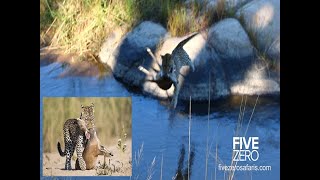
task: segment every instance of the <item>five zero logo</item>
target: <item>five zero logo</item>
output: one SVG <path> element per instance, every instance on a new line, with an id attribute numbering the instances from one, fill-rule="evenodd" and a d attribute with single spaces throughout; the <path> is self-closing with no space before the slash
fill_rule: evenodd
<path id="1" fill-rule="evenodd" d="M 233 161 L 257 161 L 259 158 L 259 151 L 258 153 L 259 146 L 258 148 L 259 142 L 259 137 L 250 137 L 247 139 L 244 137 L 233 137 L 233 152 L 234 154 Z"/>

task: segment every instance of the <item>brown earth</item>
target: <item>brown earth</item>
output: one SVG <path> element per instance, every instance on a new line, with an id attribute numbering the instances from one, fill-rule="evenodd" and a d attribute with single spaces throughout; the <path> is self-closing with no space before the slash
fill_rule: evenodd
<path id="1" fill-rule="evenodd" d="M 127 148 L 124 152 L 115 145 L 114 146 L 106 147 L 113 153 L 114 157 L 106 157 L 106 164 L 107 165 L 103 166 L 104 160 L 104 156 L 98 156 L 97 164 L 97 168 L 92 170 L 87 170 L 83 171 L 79 170 L 74 170 L 75 166 L 75 159 L 76 161 L 75 152 L 71 163 L 73 170 L 69 171 L 64 169 L 65 163 L 65 157 L 61 157 L 58 152 L 47 153 L 43 153 L 43 176 L 97 176 L 101 175 L 112 176 L 132 176 L 132 140 L 130 139 L 126 141 Z"/>
<path id="2" fill-rule="evenodd" d="M 79 56 L 75 54 L 66 54 L 61 51 L 62 50 L 53 49 L 51 50 L 49 49 L 44 48 L 40 50 L 40 66 L 44 66 L 54 62 L 59 62 L 63 64 L 68 64 L 68 66 L 63 73 L 60 74 L 60 77 L 75 76 L 97 77 L 102 77 L 106 75 L 111 74 L 111 69 L 107 66 L 103 65 L 100 61 L 98 57 L 90 56 L 86 58 L 84 59 L 86 60 L 80 60 Z"/>

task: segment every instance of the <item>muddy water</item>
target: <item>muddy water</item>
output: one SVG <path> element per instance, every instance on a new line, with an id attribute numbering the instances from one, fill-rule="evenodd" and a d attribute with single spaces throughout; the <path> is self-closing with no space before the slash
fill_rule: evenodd
<path id="1" fill-rule="evenodd" d="M 243 136 L 247 128 L 246 137 L 259 137 L 259 159 L 256 161 L 242 161 L 237 163 L 237 165 L 260 166 L 271 166 L 272 171 L 236 171 L 234 174 L 234 179 L 280 179 L 280 110 L 279 103 L 272 99 L 268 99 L 263 103 L 258 103 L 255 109 L 249 124 L 249 122 L 256 98 L 255 96 L 243 106 L 243 117 L 239 123 L 240 102 L 241 98 L 237 100 L 238 104 L 234 105 L 230 99 L 222 102 L 211 102 L 211 109 L 208 122 L 207 109 L 207 102 L 200 104 L 192 103 L 191 110 L 191 124 L 188 114 L 189 104 L 185 101 L 185 106 L 179 105 L 176 111 L 169 110 L 167 106 L 168 102 L 161 102 L 155 99 L 137 94 L 129 90 L 111 76 L 107 76 L 100 78 L 89 76 L 59 76 L 66 70 L 66 66 L 59 63 L 51 63 L 40 67 L 40 97 L 54 96 L 58 97 L 65 96 L 77 97 L 82 96 L 106 97 L 111 96 L 132 96 L 132 147 L 133 173 L 131 179 L 147 179 L 149 176 L 153 179 L 167 179 L 187 177 L 189 163 L 190 179 L 205 179 L 205 172 L 207 172 L 207 179 L 228 179 L 232 172 L 219 170 L 219 167 L 226 165 L 231 165 L 232 159 L 232 141 L 234 136 Z M 42 103 L 40 98 L 40 130 L 42 126 Z M 190 133 L 190 148 L 189 145 L 189 122 L 191 126 Z M 40 155 L 40 164 L 42 167 L 42 155 Z M 264 98 L 259 98 L 257 102 L 261 102 Z M 42 135 L 42 131 L 40 131 L 40 142 Z M 124 177 L 120 179 L 130 179 L 129 177 Z M 188 161 L 189 153 L 190 151 L 190 161 Z M 206 152 L 210 153 L 207 157 Z"/>

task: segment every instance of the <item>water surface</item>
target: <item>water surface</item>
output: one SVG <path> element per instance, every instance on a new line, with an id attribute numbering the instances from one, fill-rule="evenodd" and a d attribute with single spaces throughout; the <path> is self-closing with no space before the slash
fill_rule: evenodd
<path id="1" fill-rule="evenodd" d="M 64 72 L 66 67 L 59 63 L 52 63 L 40 67 L 40 129 L 42 128 L 42 97 L 115 97 L 132 96 L 132 130 L 133 150 L 132 148 L 133 174 L 131 179 L 145 179 L 150 176 L 154 179 L 159 179 L 162 173 L 162 179 L 171 179 L 175 177 L 182 180 L 182 176 L 187 176 L 188 168 L 189 146 L 189 127 L 190 119 L 187 112 L 189 105 L 182 106 L 178 106 L 176 111 L 170 110 L 164 103 L 152 98 L 137 94 L 129 90 L 111 76 L 99 78 L 95 77 L 74 76 L 60 77 L 59 75 Z M 218 170 L 218 164 L 225 165 L 231 165 L 232 153 L 232 139 L 238 131 L 238 136 L 243 136 L 248 124 L 253 108 L 253 103 L 246 104 L 240 130 L 237 131 L 240 125 L 239 120 L 240 107 L 235 106 L 231 107 L 211 102 L 212 106 L 208 121 L 206 101 L 201 107 L 194 103 L 192 108 L 190 138 L 190 179 L 205 179 L 205 173 L 207 168 L 207 179 L 226 179 L 231 173 Z M 236 171 L 234 175 L 234 179 L 280 179 L 280 112 L 279 103 L 271 100 L 266 103 L 258 103 L 251 119 L 246 136 L 255 136 L 259 137 L 259 160 L 254 162 L 240 162 L 236 165 L 265 165 L 273 167 L 271 171 Z M 42 167 L 42 144 L 40 147 L 40 167 Z M 42 132 L 40 130 L 40 142 L 41 142 Z M 141 156 L 138 157 L 138 153 L 141 149 Z M 207 159 L 206 153 L 208 149 L 209 155 Z M 121 179 L 130 179 L 128 176 Z M 40 176 L 42 171 L 40 168 Z"/>

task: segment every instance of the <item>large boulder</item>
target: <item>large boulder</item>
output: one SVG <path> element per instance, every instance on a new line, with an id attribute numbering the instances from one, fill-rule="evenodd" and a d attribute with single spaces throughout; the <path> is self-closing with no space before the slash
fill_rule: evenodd
<path id="1" fill-rule="evenodd" d="M 278 83 L 279 76 L 275 75 L 275 73 L 270 70 L 265 62 L 257 57 L 254 51 L 254 48 L 246 32 L 241 25 L 238 20 L 231 18 L 227 18 L 214 25 L 209 29 L 208 40 L 208 44 L 217 51 L 220 59 L 219 62 L 223 68 L 223 73 L 225 78 L 225 82 L 227 85 L 231 95 L 240 95 L 244 94 L 251 95 L 256 95 L 277 94 L 280 92 L 279 81 Z"/>
<path id="2" fill-rule="evenodd" d="M 167 32 L 160 24 L 154 23 L 150 21 L 144 21 L 136 27 L 130 32 L 127 35 L 123 36 L 122 31 L 116 31 L 110 36 L 107 39 L 103 45 L 100 54 L 99 54 L 101 61 L 105 63 L 110 66 L 113 71 L 115 77 L 121 80 L 127 84 L 134 86 L 141 86 L 143 83 L 145 78 L 145 74 L 137 69 L 139 65 L 147 67 L 151 66 L 152 58 L 147 54 L 146 48 L 151 48 L 149 49 L 155 50 L 157 45 Z"/>
<path id="3" fill-rule="evenodd" d="M 208 37 L 208 45 L 214 49 L 217 53 L 221 60 L 219 62 L 223 68 L 224 73 L 226 78 L 226 83 L 230 86 L 235 83 L 241 81 L 245 76 L 247 70 L 251 65 L 254 58 L 254 51 L 248 36 L 242 27 L 238 20 L 231 18 L 227 18 L 210 27 Z"/>
<path id="4" fill-rule="evenodd" d="M 266 64 L 260 61 L 262 60 L 258 60 L 254 62 L 253 62 L 251 66 L 247 69 L 244 78 L 236 82 L 232 83 L 230 83 L 230 93 L 234 95 L 279 95 L 280 93 L 280 85 L 278 80 L 279 78 L 275 73 L 271 71 L 267 68 L 267 64 Z"/>
<path id="5" fill-rule="evenodd" d="M 209 30 L 209 34 L 208 43 L 216 50 L 220 57 L 224 59 L 228 59 L 232 60 L 237 59 L 245 59 L 254 56 L 254 50 L 249 38 L 247 34 L 237 19 L 232 18 L 228 18 L 223 20 L 212 26 Z"/>
<path id="6" fill-rule="evenodd" d="M 257 47 L 259 51 L 267 55 L 272 59 L 277 60 L 278 66 L 280 66 L 279 62 L 280 58 L 280 0 L 255 0 L 250 2 L 239 9 L 236 14 L 237 17 L 242 23 L 247 32 L 249 32 L 254 37 L 252 37 L 255 42 Z"/>
<path id="7" fill-rule="evenodd" d="M 207 100 L 209 91 L 212 99 L 223 97 L 234 94 L 246 94 L 250 95 L 265 94 L 277 94 L 280 92 L 279 83 L 270 71 L 267 66 L 264 66 L 263 61 L 257 60 L 248 36 L 237 19 L 229 18 L 213 25 L 206 31 L 201 32 L 186 43 L 183 48 L 188 54 L 195 67 L 194 73 L 186 66 L 181 69 L 179 80 L 181 88 L 179 96 L 179 100 L 188 100 L 190 96 L 197 101 Z M 143 22 L 126 35 L 124 36 L 120 30 L 114 32 L 114 34 L 108 38 L 104 44 L 100 54 L 101 61 L 109 65 L 113 71 L 113 75 L 129 86 L 134 86 L 139 88 L 144 93 L 155 97 L 167 99 L 173 95 L 174 89 L 173 85 L 168 90 L 161 89 L 157 83 L 148 80 L 156 75 L 162 62 L 161 55 L 168 53 L 172 53 L 173 49 L 183 40 L 189 36 L 179 37 L 171 37 L 161 25 L 150 22 Z M 148 53 L 147 48 L 154 52 L 155 58 Z"/>

